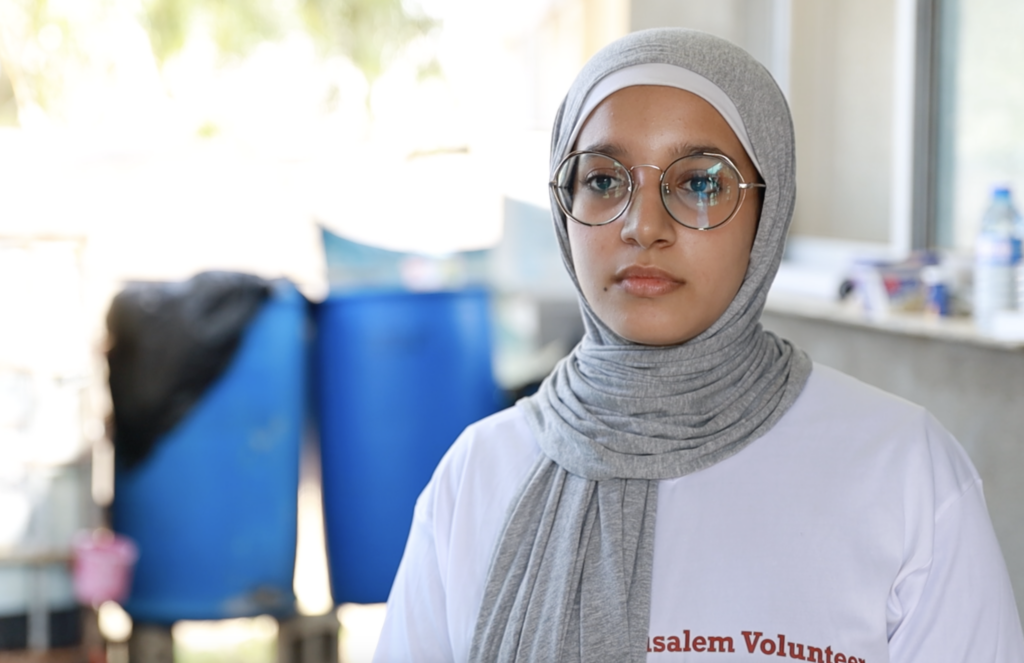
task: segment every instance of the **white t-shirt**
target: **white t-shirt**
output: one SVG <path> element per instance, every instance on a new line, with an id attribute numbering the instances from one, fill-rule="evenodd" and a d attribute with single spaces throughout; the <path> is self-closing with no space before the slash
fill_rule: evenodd
<path id="1" fill-rule="evenodd" d="M 990 523 L 978 475 L 960 445 L 925 410 L 817 364 L 805 388 L 793 406 L 770 431 L 736 455 L 703 471 L 659 483 L 648 651 L 648 662 L 760 662 L 802 660 L 829 663 L 1019 663 L 1024 661 L 1024 641 L 1006 568 Z M 508 508 L 541 450 L 521 413 L 513 407 L 469 427 L 444 457 L 418 501 L 407 547 L 391 593 L 375 661 L 382 663 L 467 661 L 490 563 Z"/>

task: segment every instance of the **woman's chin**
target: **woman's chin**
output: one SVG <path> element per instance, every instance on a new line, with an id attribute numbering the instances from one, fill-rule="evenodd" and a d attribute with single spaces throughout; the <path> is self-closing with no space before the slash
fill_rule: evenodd
<path id="1" fill-rule="evenodd" d="M 619 336 L 633 343 L 647 346 L 664 347 L 680 345 L 699 335 L 706 327 L 696 330 L 688 326 L 681 326 L 677 324 L 646 324 L 641 321 L 629 321 L 633 324 L 616 325 L 611 327 Z"/>

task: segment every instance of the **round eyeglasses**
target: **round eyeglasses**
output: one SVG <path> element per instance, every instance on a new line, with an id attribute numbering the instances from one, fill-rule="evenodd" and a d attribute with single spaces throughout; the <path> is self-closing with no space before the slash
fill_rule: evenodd
<path id="1" fill-rule="evenodd" d="M 755 187 L 765 188 L 765 184 L 743 181 L 735 165 L 727 156 L 714 153 L 700 153 L 679 158 L 664 169 L 646 163 L 628 168 L 612 157 L 598 152 L 583 151 L 570 153 L 560 163 L 550 184 L 558 205 L 569 218 L 584 225 L 597 226 L 608 224 L 622 216 L 630 204 L 636 185 L 632 170 L 644 167 L 654 168 L 660 172 L 659 185 L 663 204 L 672 218 L 683 226 L 698 230 L 707 230 L 719 227 L 731 220 L 741 206 L 746 190 Z"/>

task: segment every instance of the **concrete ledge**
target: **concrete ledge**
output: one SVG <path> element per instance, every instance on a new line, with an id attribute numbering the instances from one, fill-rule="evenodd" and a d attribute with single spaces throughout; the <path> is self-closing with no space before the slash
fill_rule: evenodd
<path id="1" fill-rule="evenodd" d="M 812 320 L 829 321 L 849 326 L 915 337 L 967 343 L 974 345 L 1012 351 L 1024 351 L 1024 341 L 1007 341 L 979 334 L 973 322 L 967 318 L 937 318 L 921 314 L 893 312 L 883 316 L 872 317 L 865 314 L 855 302 L 842 302 L 796 295 L 790 295 L 771 291 L 766 304 L 766 313 Z"/>

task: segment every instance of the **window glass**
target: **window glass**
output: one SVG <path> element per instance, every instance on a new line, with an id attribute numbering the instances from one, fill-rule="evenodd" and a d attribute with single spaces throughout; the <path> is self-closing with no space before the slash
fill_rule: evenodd
<path id="1" fill-rule="evenodd" d="M 793 234 L 884 243 L 890 242 L 894 82 L 896 0 L 792 0 L 791 103 L 797 139 L 798 197 L 792 230 Z"/>
<path id="2" fill-rule="evenodd" d="M 965 250 L 971 249 L 982 215 L 989 202 L 993 186 L 1008 184 L 1012 189 L 1018 209 L 1024 207 L 1024 75 L 1024 2 L 1017 0 L 960 0 L 952 4 L 951 20 L 946 23 L 953 32 L 944 42 L 956 50 L 955 65 L 944 73 L 953 79 L 955 100 L 945 112 L 953 114 L 953 121 L 945 123 L 952 128 L 953 159 L 946 167 L 940 186 L 951 192 L 952 213 L 941 208 L 942 197 L 940 192 L 939 229 L 938 235 L 940 244 Z"/>

